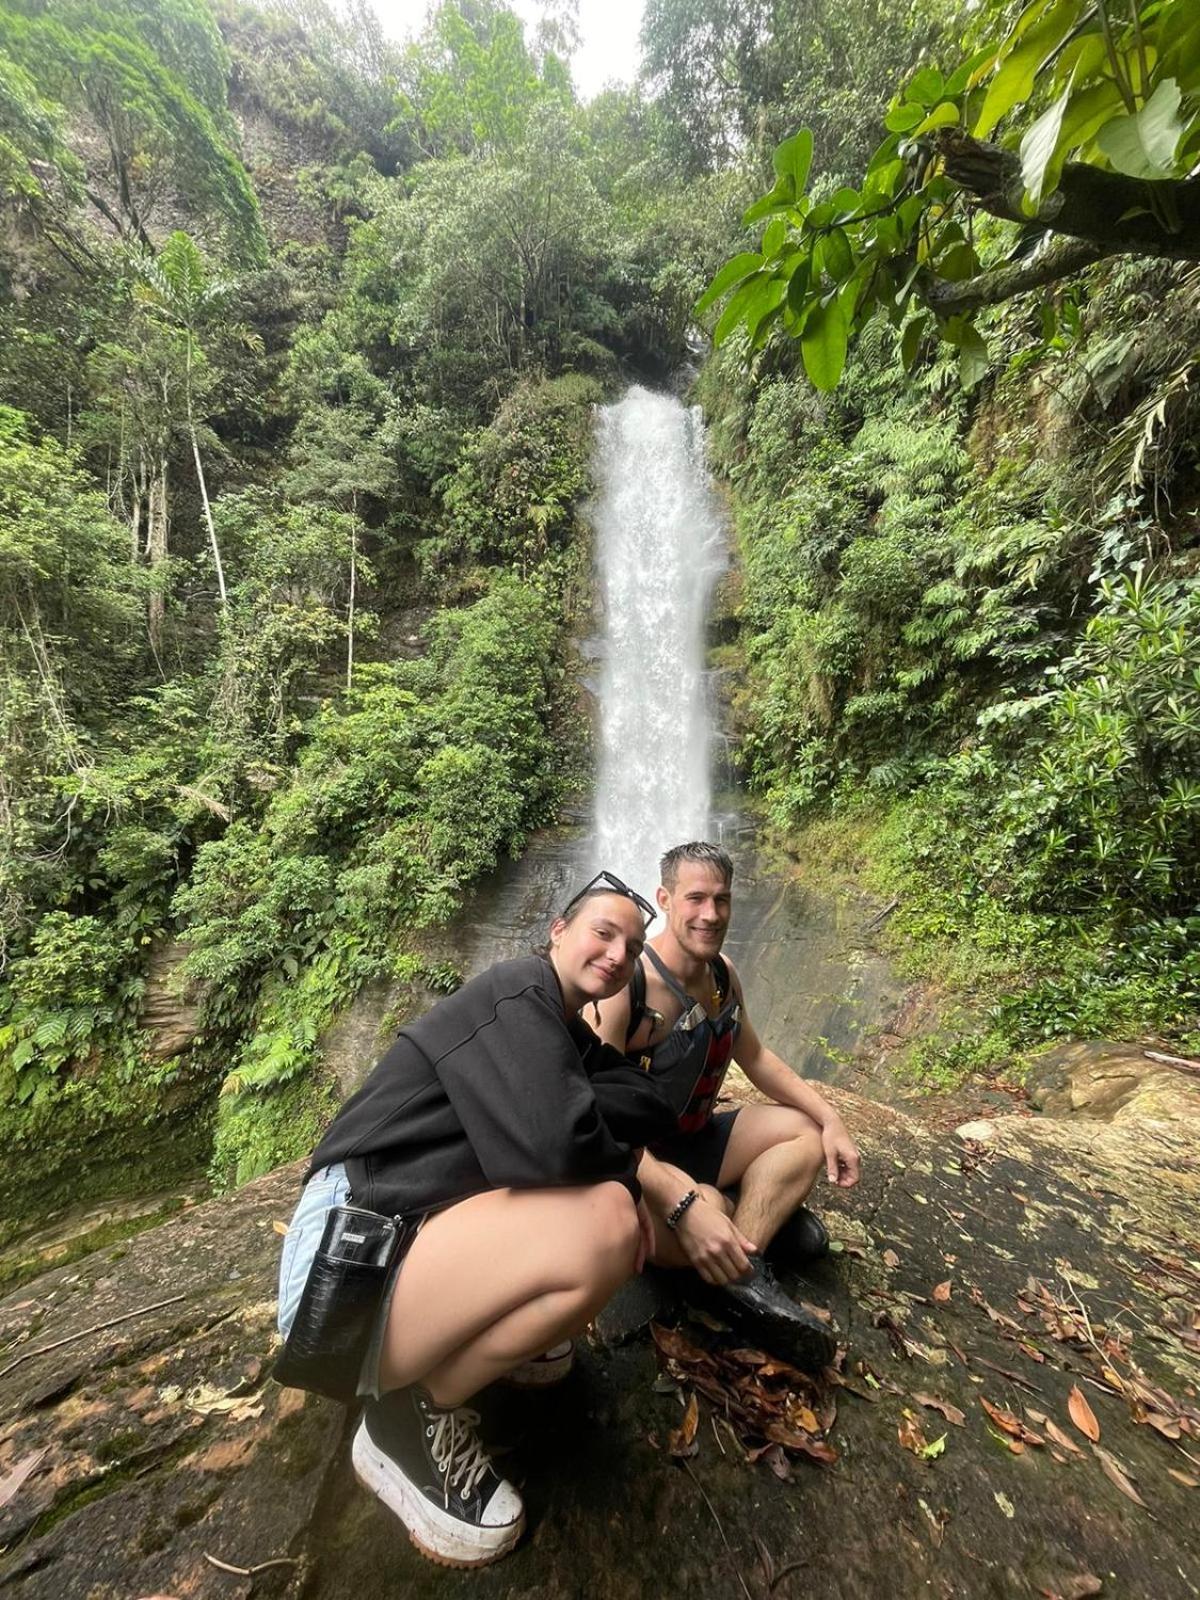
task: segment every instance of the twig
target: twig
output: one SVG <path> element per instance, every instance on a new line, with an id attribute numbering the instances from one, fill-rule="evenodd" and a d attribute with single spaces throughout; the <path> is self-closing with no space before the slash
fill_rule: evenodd
<path id="1" fill-rule="evenodd" d="M 231 1574 L 244 1577 L 253 1577 L 270 1569 L 299 1565 L 299 1558 L 276 1558 L 267 1560 L 249 1567 L 229 1563 L 207 1552 L 202 1553 L 206 1561 L 219 1570 Z"/>
<path id="2" fill-rule="evenodd" d="M 717 1425 L 717 1421 L 715 1413 L 710 1412 L 710 1420 L 716 1443 L 723 1457 L 726 1453 L 725 1448 L 721 1441 Z"/>
<path id="3" fill-rule="evenodd" d="M 1150 1060 L 1187 1073 L 1200 1074 L 1200 1062 L 1189 1058 L 1183 1058 L 1151 1050 L 1144 1050 L 1143 1055 Z"/>
<path id="4" fill-rule="evenodd" d="M 897 897 L 886 906 L 865 924 L 864 931 L 871 931 L 889 917 L 899 907 L 900 901 Z"/>
<path id="5" fill-rule="evenodd" d="M 133 1318 L 172 1305 L 189 1297 L 185 1294 L 179 1294 L 153 1304 L 141 1307 L 100 1322 L 53 1342 L 22 1353 L 0 1371 L 1 1380 L 26 1361 L 58 1349 L 70 1343 Z"/>
<path id="6" fill-rule="evenodd" d="M 1038 1386 L 1027 1380 L 1020 1375 L 1002 1367 L 975 1353 L 971 1358 L 975 1363 L 995 1372 L 1017 1385 L 1025 1388 L 1036 1394 L 1044 1393 Z"/>
<path id="7" fill-rule="evenodd" d="M 691 1467 L 690 1463 L 685 1459 L 682 1464 L 695 1485 L 713 1518 L 742 1590 L 747 1600 L 753 1600 L 742 1574 L 719 1517 L 709 1497 Z"/>

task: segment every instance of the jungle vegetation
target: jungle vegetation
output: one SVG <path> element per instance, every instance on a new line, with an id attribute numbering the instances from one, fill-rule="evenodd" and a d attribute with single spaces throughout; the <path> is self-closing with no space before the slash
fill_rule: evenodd
<path id="1" fill-rule="evenodd" d="M 0 0 L 0 1116 L 11 1157 L 0 1192 L 15 1216 L 30 1173 L 79 1195 L 108 1181 L 95 1148 L 135 1169 L 163 1121 L 185 1126 L 219 1182 L 239 1181 L 308 1149 L 336 1091 L 319 1069 L 320 1037 L 366 982 L 454 983 L 426 935 L 452 915 L 465 889 L 587 781 L 588 742 L 566 641 L 591 604 L 585 527 L 592 406 L 632 378 L 660 383 L 681 366 L 698 326 L 719 335 L 697 385 L 734 503 L 741 556 L 735 712 L 741 767 L 782 840 L 818 819 L 853 819 L 876 872 L 903 886 L 902 942 L 973 952 L 961 977 L 1000 994 L 977 1054 L 1068 1031 L 1153 1032 L 1186 1047 L 1200 1000 L 1200 694 L 1195 366 L 1200 353 L 1200 273 L 1186 252 L 1051 237 L 1077 180 L 1165 184 L 1139 221 L 1118 198 L 1114 229 L 1179 233 L 1195 181 L 1199 45 L 1180 4 L 1083 6 L 994 4 L 963 14 L 953 2 L 649 0 L 641 81 L 579 102 L 561 13 L 531 35 L 499 0 L 442 0 L 409 46 L 387 39 L 370 9 L 295 0 Z M 181 981 L 193 996 L 183 1044 L 164 1055 L 147 1006 Z M 987 138 L 986 162 L 1025 186 L 1000 207 L 961 151 Z"/>

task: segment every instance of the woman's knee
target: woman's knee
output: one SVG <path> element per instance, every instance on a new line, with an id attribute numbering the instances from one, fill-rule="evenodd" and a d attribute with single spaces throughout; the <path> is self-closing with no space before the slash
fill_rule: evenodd
<path id="1" fill-rule="evenodd" d="M 628 1257 L 631 1262 L 636 1255 L 639 1239 L 639 1225 L 636 1205 L 629 1190 L 622 1183 L 606 1182 L 596 1186 L 591 1195 L 592 1239 L 593 1251 L 600 1260 L 622 1262 Z"/>

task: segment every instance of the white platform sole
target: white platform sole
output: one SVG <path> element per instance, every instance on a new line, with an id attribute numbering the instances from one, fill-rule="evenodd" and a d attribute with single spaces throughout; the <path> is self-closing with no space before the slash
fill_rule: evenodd
<path id="1" fill-rule="evenodd" d="M 412 1543 L 424 1556 L 440 1564 L 456 1567 L 475 1567 L 499 1560 L 513 1549 L 524 1533 L 525 1521 L 523 1510 L 514 1522 L 498 1527 L 483 1527 L 461 1522 L 429 1501 L 418 1489 L 397 1473 L 394 1464 L 374 1446 L 363 1422 L 359 1424 L 352 1444 L 352 1464 L 357 1480 L 393 1512 L 408 1530 Z"/>
<path id="2" fill-rule="evenodd" d="M 563 1345 L 554 1347 L 547 1355 L 525 1362 L 508 1373 L 505 1381 L 518 1388 L 539 1388 L 555 1385 L 565 1380 L 573 1369 L 575 1361 L 575 1346 L 573 1341 L 564 1341 Z"/>

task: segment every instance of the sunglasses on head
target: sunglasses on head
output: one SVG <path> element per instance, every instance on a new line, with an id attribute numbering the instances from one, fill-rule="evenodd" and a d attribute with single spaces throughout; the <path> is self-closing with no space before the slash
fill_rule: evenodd
<path id="1" fill-rule="evenodd" d="M 592 892 L 613 892 L 631 900 L 643 915 L 647 926 L 657 915 L 657 909 L 618 877 L 607 871 L 600 871 L 567 902 L 564 911 L 569 912 Z"/>

